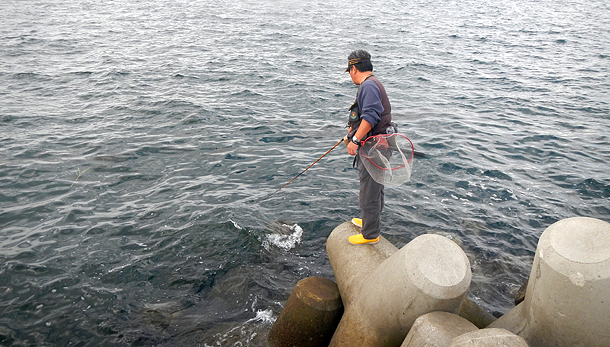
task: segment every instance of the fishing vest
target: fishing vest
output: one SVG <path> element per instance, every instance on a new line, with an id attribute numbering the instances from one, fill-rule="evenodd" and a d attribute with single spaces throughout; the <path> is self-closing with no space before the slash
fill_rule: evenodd
<path id="1" fill-rule="evenodd" d="M 373 75 L 371 75 L 364 80 L 371 80 L 376 84 L 380 91 L 383 111 L 380 115 L 380 120 L 367 135 L 365 138 L 367 137 L 386 133 L 388 128 L 393 126 L 391 119 L 391 106 L 384 87 L 378 79 Z M 350 114 L 348 122 L 348 125 L 352 127 L 352 132 L 350 133 L 350 137 L 354 135 L 359 127 L 362 120 L 361 117 L 362 112 L 357 101 L 360 88 L 359 87 L 355 103 L 350 108 Z"/>

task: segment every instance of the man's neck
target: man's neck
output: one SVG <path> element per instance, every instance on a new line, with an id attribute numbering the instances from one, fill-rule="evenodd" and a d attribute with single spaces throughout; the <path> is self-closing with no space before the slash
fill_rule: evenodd
<path id="1" fill-rule="evenodd" d="M 358 71 L 355 76 L 355 80 L 359 82 L 357 83 L 356 84 L 356 85 L 360 85 L 370 76 L 374 74 L 370 71 L 360 72 Z"/>

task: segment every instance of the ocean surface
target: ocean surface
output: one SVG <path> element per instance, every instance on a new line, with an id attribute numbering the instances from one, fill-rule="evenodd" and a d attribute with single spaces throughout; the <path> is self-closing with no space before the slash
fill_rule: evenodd
<path id="1" fill-rule="evenodd" d="M 610 221 L 610 10 L 607 0 L 432 0 L 306 1 L 240 0 L 216 1 L 88 0 L 2 0 L 0 10 L 0 344 L 8 346 L 266 346 L 266 335 L 297 281 L 310 276 L 334 278 L 325 250 L 325 240 L 334 227 L 359 215 L 357 171 L 342 145 L 281 191 L 272 194 L 344 137 L 348 111 L 357 90 L 344 70 L 349 52 L 364 48 L 372 54 L 376 76 L 385 84 L 399 129 L 425 157 L 415 159 L 411 181 L 387 191 L 381 234 L 399 248 L 423 233 L 440 234 L 458 243 L 469 257 L 474 276 L 468 297 L 498 317 L 512 308 L 515 291 L 527 280 L 539 236 L 550 224 L 567 217 L 584 216 Z"/>

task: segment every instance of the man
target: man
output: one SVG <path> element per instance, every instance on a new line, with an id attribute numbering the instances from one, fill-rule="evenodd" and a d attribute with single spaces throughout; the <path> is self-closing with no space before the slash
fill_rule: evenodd
<path id="1" fill-rule="evenodd" d="M 349 125 L 348 134 L 345 139 L 348 153 L 353 156 L 357 155 L 361 142 L 370 136 L 386 133 L 387 129 L 392 126 L 391 119 L 391 106 L 384 87 L 378 79 L 372 74 L 373 68 L 370 54 L 363 50 L 357 50 L 348 55 L 348 67 L 345 71 L 349 73 L 354 84 L 359 86 L 356 96 L 356 100 L 350 109 Z M 360 185 L 359 202 L 361 210 L 361 218 L 355 218 L 351 221 L 361 228 L 361 233 L 349 237 L 349 242 L 358 245 L 378 242 L 380 231 L 380 218 L 384 203 L 384 187 L 373 180 L 362 162 L 356 156 L 357 165 L 359 172 Z"/>

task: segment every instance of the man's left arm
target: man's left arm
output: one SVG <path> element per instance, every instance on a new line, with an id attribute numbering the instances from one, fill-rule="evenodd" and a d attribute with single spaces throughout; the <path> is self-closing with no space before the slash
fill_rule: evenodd
<path id="1" fill-rule="evenodd" d="M 359 105 L 362 105 L 361 112 L 361 118 L 362 120 L 359 128 L 354 136 L 360 141 L 364 141 L 367 135 L 380 120 L 380 114 L 384 111 L 381 101 L 381 94 L 375 82 L 370 83 L 364 83 L 359 91 L 358 100 Z M 358 145 L 352 142 L 349 138 L 349 142 L 347 148 L 348 154 L 353 155 L 357 154 Z"/>
<path id="2" fill-rule="evenodd" d="M 360 126 L 354 136 L 359 140 L 362 141 L 366 135 L 370 132 L 372 128 L 371 124 L 367 121 L 363 119 L 361 122 Z M 347 150 L 348 154 L 352 155 L 352 156 L 357 154 L 357 152 L 359 145 L 355 144 L 352 140 L 353 139 L 348 139 L 349 141 L 347 145 Z"/>

